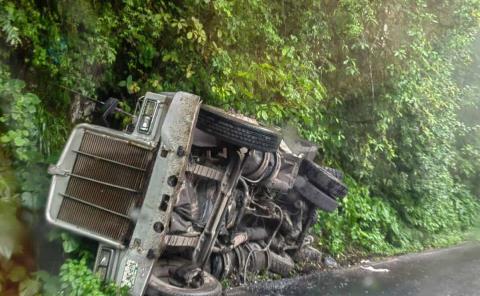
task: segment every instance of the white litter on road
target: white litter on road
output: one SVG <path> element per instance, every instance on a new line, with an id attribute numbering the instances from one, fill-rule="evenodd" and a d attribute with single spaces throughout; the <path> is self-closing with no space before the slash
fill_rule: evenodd
<path id="1" fill-rule="evenodd" d="M 379 268 L 377 269 L 371 266 L 360 266 L 361 269 L 366 270 L 373 272 L 389 272 L 389 269 Z"/>

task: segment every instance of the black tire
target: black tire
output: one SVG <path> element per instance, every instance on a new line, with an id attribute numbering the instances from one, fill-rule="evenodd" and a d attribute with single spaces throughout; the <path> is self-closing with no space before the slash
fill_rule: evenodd
<path id="1" fill-rule="evenodd" d="M 168 283 L 167 279 L 161 278 L 156 277 L 155 275 L 151 275 L 149 281 L 147 289 L 145 293 L 146 296 L 217 296 L 222 294 L 222 287 L 219 281 L 214 277 L 210 274 L 206 272 L 202 272 L 203 280 L 203 285 L 198 288 L 183 288 L 172 285 Z"/>
<path id="2" fill-rule="evenodd" d="M 330 196 L 336 199 L 343 198 L 348 192 L 348 188 L 337 178 L 328 171 L 313 162 L 309 160 L 303 159 L 300 166 L 299 174 L 306 177 L 310 182 Z"/>
<path id="3" fill-rule="evenodd" d="M 338 204 L 333 198 L 329 196 L 324 192 L 320 190 L 301 176 L 298 176 L 296 180 L 294 185 L 294 189 L 303 197 L 310 202 L 319 208 L 325 211 L 330 212 L 334 211 L 338 206 Z"/>
<path id="4" fill-rule="evenodd" d="M 336 178 L 341 181 L 343 181 L 344 175 L 342 172 L 336 169 L 328 167 L 323 167 L 325 170 Z"/>
<path id="5" fill-rule="evenodd" d="M 206 105 L 202 105 L 199 114 L 197 124 L 197 128 L 213 135 L 219 139 L 231 144 L 267 152 L 276 152 L 280 144 L 282 138 L 280 134 L 274 131 L 269 129 L 236 117 L 227 113 L 220 109 Z"/>

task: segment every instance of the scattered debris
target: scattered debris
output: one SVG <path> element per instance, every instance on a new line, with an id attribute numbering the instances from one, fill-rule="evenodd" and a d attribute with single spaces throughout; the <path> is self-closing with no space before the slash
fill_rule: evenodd
<path id="1" fill-rule="evenodd" d="M 373 272 L 377 272 L 382 273 L 391 271 L 389 269 L 379 268 L 378 269 L 371 266 L 360 266 L 361 269 Z"/>
<path id="2" fill-rule="evenodd" d="M 338 264 L 336 260 L 332 257 L 328 255 L 323 258 L 323 262 L 327 268 L 338 268 Z"/>

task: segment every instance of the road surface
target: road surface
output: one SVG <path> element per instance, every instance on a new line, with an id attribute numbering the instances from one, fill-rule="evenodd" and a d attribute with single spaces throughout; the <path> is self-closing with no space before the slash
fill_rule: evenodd
<path id="1" fill-rule="evenodd" d="M 298 295 L 307 296 L 320 295 L 324 296 L 331 295 L 384 295 L 403 296 L 407 295 L 436 296 L 450 295 L 455 296 L 480 295 L 480 243 L 468 243 L 455 247 L 416 254 L 411 254 L 392 258 L 387 261 L 375 263 L 365 263 L 352 268 L 323 272 L 303 277 L 262 283 L 247 287 L 243 287 L 228 291 L 227 295 L 273 295 L 277 296 Z"/>

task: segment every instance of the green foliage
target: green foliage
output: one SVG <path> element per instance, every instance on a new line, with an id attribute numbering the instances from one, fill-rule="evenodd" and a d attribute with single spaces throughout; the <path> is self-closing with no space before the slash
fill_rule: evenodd
<path id="1" fill-rule="evenodd" d="M 5 131 L 0 136 L 0 144 L 11 152 L 18 167 L 17 175 L 22 190 L 21 199 L 23 205 L 31 209 L 38 209 L 44 206 L 49 179 L 45 173 L 48 162 L 52 157 L 56 157 L 66 138 L 67 130 L 64 118 L 55 119 L 53 115 L 45 110 L 38 95 L 25 91 L 25 82 L 17 79 L 11 79 L 10 74 L 0 65 L 0 123 Z"/>
<path id="2" fill-rule="evenodd" d="M 2 34 L 5 35 L 5 40 L 8 45 L 15 47 L 21 45 L 21 40 L 19 34 L 19 29 L 11 23 L 14 21 L 15 8 L 13 4 L 9 3 L 4 5 L 0 11 L 1 20 L 0 21 L 0 25 Z M 1 3 L 0 4 L 3 4 L 3 0 Z"/>
<path id="3" fill-rule="evenodd" d="M 65 253 L 70 254 L 68 253 L 73 253 L 79 251 L 80 245 L 80 243 L 77 237 L 67 232 L 57 229 L 53 229 L 55 230 L 50 231 L 48 235 L 48 240 L 51 241 L 58 240 L 62 241 L 62 246 Z"/>
<path id="4" fill-rule="evenodd" d="M 22 249 L 21 241 L 22 237 L 22 232 L 24 231 L 23 226 L 16 216 L 18 207 L 18 205 L 13 197 L 3 196 L 0 199 L 0 230 L 2 234 L 0 238 L 0 258 L 5 260 L 9 260 L 12 256 L 12 255 L 21 253 Z"/>
<path id="5" fill-rule="evenodd" d="M 70 259 L 61 267 L 60 276 L 61 291 L 62 295 L 74 296 L 87 295 L 99 296 L 114 295 L 128 295 L 127 288 L 119 288 L 112 284 L 108 283 L 102 283 L 96 275 L 92 273 L 91 269 L 87 264 L 86 256 L 81 258 L 77 260 Z"/>
<path id="6" fill-rule="evenodd" d="M 40 283 L 34 274 L 30 273 L 28 261 L 31 260 L 31 255 L 25 248 L 25 236 L 26 232 L 25 225 L 20 221 L 18 213 L 20 212 L 18 196 L 14 193 L 16 188 L 15 179 L 9 160 L 5 156 L 4 151 L 0 148 L 0 245 L 0 294 L 5 295 L 13 295 L 30 296 L 37 295 L 40 289 Z"/>
<path id="7" fill-rule="evenodd" d="M 6 133 L 0 138 L 0 142 L 11 146 L 17 159 L 23 161 L 31 159 L 36 159 L 39 157 L 36 148 L 35 142 L 39 137 L 38 125 L 32 120 L 38 112 L 37 109 L 40 103 L 40 99 L 35 95 L 31 93 L 22 94 L 22 90 L 26 84 L 22 81 L 18 80 L 1 81 L 2 88 L 1 96 L 5 98 L 7 96 L 15 98 L 9 108 L 5 108 L 4 113 L 9 115 L 0 116 L 0 122 L 10 127 Z"/>
<path id="8" fill-rule="evenodd" d="M 378 254 L 391 254 L 415 251 L 427 247 L 436 247 L 448 245 L 461 239 L 467 225 L 472 225 L 476 219 L 479 208 L 477 202 L 466 192 L 458 192 L 455 199 L 436 199 L 434 204 L 427 198 L 421 199 L 418 204 L 408 206 L 404 208 L 407 213 L 402 213 L 389 202 L 377 197 L 373 197 L 368 187 L 361 186 L 352 179 L 348 177 L 349 195 L 342 200 L 340 208 L 333 213 L 319 213 L 319 221 L 314 230 L 320 239 L 319 244 L 322 248 L 329 250 L 333 255 L 341 256 L 347 254 L 357 253 L 361 255 Z M 403 215 L 408 215 L 407 219 L 403 219 Z M 413 223 L 415 227 L 411 227 L 410 223 Z"/>
<path id="9" fill-rule="evenodd" d="M 41 284 L 41 291 L 42 295 L 47 295 L 47 296 L 59 294 L 60 288 L 60 281 L 58 277 L 57 276 L 53 276 L 47 272 L 43 271 L 38 271 L 34 273 L 36 278 Z"/>

